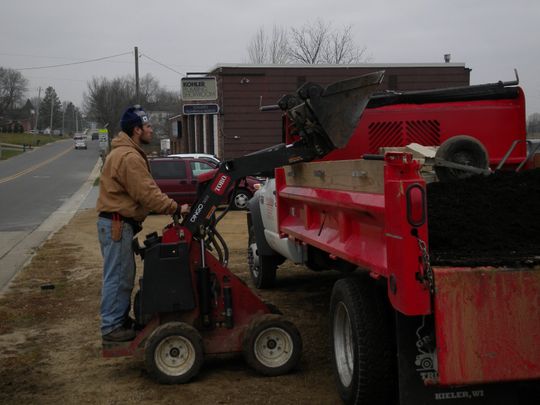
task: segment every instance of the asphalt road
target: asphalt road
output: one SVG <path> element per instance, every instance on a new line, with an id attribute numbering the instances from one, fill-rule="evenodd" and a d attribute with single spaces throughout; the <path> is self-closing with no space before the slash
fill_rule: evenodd
<path id="1" fill-rule="evenodd" d="M 64 216 L 70 215 L 65 206 L 80 202 L 80 198 L 76 198 L 82 187 L 87 182 L 99 159 L 99 141 L 88 141 L 88 150 L 75 150 L 73 141 L 69 139 L 51 143 L 24 153 L 16 157 L 0 162 L 0 291 L 22 266 L 34 249 L 46 239 L 51 231 L 56 230 L 55 224 L 62 223 L 62 207 L 64 207 Z"/>

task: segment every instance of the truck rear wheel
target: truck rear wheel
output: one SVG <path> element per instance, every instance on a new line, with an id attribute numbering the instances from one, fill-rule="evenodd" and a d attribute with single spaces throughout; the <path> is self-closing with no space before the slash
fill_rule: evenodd
<path id="1" fill-rule="evenodd" d="M 488 153 L 484 146 L 476 139 L 470 136 L 462 135 L 447 139 L 437 150 L 435 157 L 451 162 L 486 169 L 489 167 Z M 468 178 L 474 174 L 470 172 L 436 165 L 435 171 L 440 182 L 444 182 Z"/>
<path id="2" fill-rule="evenodd" d="M 332 293 L 330 310 L 331 326 L 331 344 L 333 352 L 333 368 L 339 394 L 344 402 L 348 404 L 389 404 L 396 397 L 397 371 L 395 348 L 395 340 L 393 335 L 392 318 L 386 298 L 378 289 L 373 281 L 361 278 L 345 278 L 335 283 Z"/>

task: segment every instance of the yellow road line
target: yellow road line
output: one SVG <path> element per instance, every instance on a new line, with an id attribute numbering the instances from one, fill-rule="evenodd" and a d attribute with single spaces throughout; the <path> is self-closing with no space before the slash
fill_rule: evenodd
<path id="1" fill-rule="evenodd" d="M 0 179 L 0 184 L 2 184 L 10 181 L 27 174 L 32 172 L 45 165 L 57 159 L 66 154 L 72 150 L 73 149 L 69 148 L 68 149 L 56 155 L 45 161 L 41 162 L 22 171 L 7 177 Z"/>

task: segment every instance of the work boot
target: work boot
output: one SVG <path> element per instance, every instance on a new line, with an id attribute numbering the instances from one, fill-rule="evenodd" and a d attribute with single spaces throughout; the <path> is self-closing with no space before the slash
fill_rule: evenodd
<path id="1" fill-rule="evenodd" d="M 130 341 L 134 339 L 136 335 L 135 331 L 130 328 L 126 328 L 122 326 L 102 336 L 102 340 L 110 342 L 121 342 Z"/>
<path id="2" fill-rule="evenodd" d="M 134 329 L 136 323 L 134 319 L 129 316 L 124 320 L 122 327 L 126 329 Z"/>

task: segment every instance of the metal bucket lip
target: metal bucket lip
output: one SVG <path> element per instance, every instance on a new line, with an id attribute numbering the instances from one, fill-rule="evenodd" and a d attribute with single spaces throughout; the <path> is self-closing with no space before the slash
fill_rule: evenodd
<path id="1" fill-rule="evenodd" d="M 305 103 L 312 110 L 314 115 L 318 118 L 319 123 L 326 133 L 328 137 L 335 147 L 340 148 L 346 146 L 352 136 L 360 118 L 364 111 L 370 99 L 371 95 L 375 92 L 382 81 L 384 76 L 384 71 L 379 71 L 356 77 L 355 77 L 330 84 L 317 96 L 307 99 Z"/>

